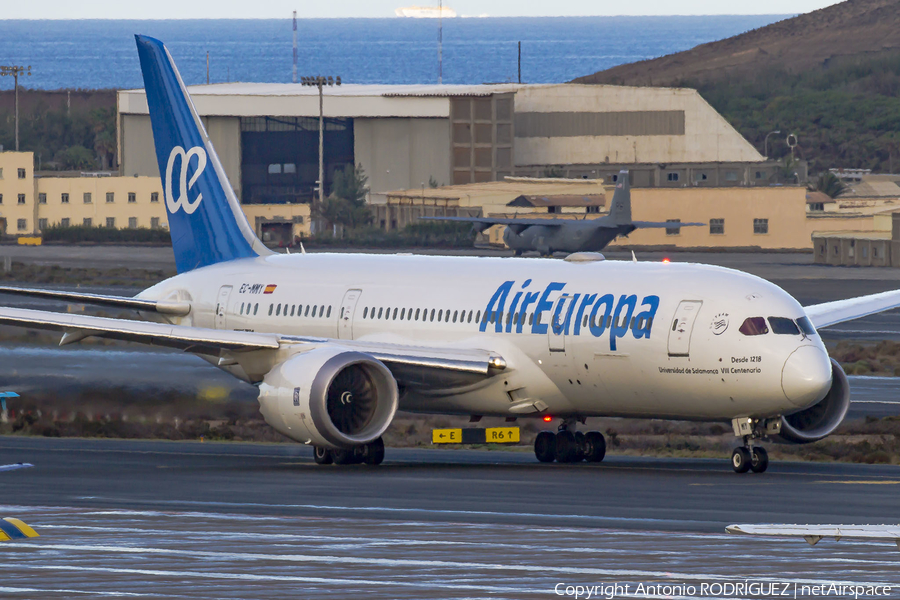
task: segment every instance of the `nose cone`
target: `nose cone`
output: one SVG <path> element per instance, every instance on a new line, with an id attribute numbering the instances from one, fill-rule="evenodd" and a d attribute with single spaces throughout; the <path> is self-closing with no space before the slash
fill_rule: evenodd
<path id="1" fill-rule="evenodd" d="M 825 397 L 832 383 L 832 369 L 830 360 L 825 352 L 818 347 L 809 345 L 800 347 L 788 357 L 783 368 L 782 379 L 782 387 L 785 395 L 790 402 L 798 407 L 804 408 L 813 404 Z"/>

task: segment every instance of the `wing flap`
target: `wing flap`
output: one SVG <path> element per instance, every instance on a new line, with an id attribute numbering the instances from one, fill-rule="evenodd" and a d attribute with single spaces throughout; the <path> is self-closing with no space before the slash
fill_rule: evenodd
<path id="1" fill-rule="evenodd" d="M 84 338 L 93 335 L 110 338 L 169 347 L 197 352 L 227 350 L 241 351 L 265 349 L 276 349 L 280 347 L 277 335 L 249 332 L 208 329 L 139 321 L 23 309 L 0 307 L 0 324 L 60 331 L 73 331 Z"/>
<path id="2" fill-rule="evenodd" d="M 138 310 L 180 316 L 184 316 L 190 313 L 191 304 L 187 302 L 167 301 L 158 301 L 116 296 L 31 288 L 20 288 L 8 286 L 0 286 L 0 294 L 20 295 L 51 300 L 58 300 Z"/>
<path id="3" fill-rule="evenodd" d="M 817 329 L 860 318 L 895 308 L 900 308 L 900 289 L 886 292 L 837 301 L 830 302 L 804 307 L 805 312 Z"/>

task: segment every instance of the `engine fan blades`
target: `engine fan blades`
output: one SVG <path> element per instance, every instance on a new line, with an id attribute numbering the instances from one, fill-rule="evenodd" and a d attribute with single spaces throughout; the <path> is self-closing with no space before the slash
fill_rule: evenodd
<path id="1" fill-rule="evenodd" d="M 362 365 L 354 364 L 342 370 L 334 379 L 329 387 L 327 399 L 327 409 L 328 415 L 334 425 L 341 433 L 352 435 L 362 431 L 374 415 L 377 403 L 377 392 L 373 381 Z"/>

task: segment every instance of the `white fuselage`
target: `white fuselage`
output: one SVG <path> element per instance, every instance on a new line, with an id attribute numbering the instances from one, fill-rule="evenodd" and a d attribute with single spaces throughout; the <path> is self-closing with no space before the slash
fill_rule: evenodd
<path id="1" fill-rule="evenodd" d="M 173 322 L 184 325 L 329 338 L 485 349 L 501 354 L 509 369 L 475 386 L 440 390 L 410 385 L 401 397 L 401 409 L 420 412 L 510 416 L 510 408 L 526 400 L 540 400 L 551 415 L 647 417 L 726 421 L 740 416 L 769 417 L 797 411 L 822 399 L 830 386 L 830 363 L 819 336 L 796 333 L 746 335 L 739 330 L 747 317 L 782 317 L 795 320 L 805 316 L 802 307 L 781 288 L 755 276 L 723 268 L 692 264 L 603 261 L 581 262 L 535 259 L 342 254 L 276 255 L 218 264 L 173 277 L 143 292 L 141 298 L 191 300 L 191 315 Z"/>

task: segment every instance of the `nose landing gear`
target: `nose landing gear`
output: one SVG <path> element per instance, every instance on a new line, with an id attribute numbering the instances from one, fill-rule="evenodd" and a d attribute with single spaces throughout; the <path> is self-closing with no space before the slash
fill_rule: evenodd
<path id="1" fill-rule="evenodd" d="M 566 423 L 560 426 L 558 433 L 543 431 L 538 434 L 534 443 L 535 455 L 540 462 L 575 463 L 583 461 L 590 462 L 601 462 L 605 456 L 606 446 L 604 435 L 597 431 L 590 431 L 586 433 L 572 431 L 570 427 L 574 428 L 573 424 Z"/>
<path id="2" fill-rule="evenodd" d="M 744 445 L 734 449 L 731 459 L 733 470 L 737 473 L 745 473 L 749 471 L 756 473 L 762 473 L 767 470 L 769 463 L 768 452 L 762 447 L 754 444 L 755 441 L 765 438 L 772 434 L 776 434 L 780 431 L 781 423 L 780 418 L 764 420 L 748 418 L 739 418 L 731 420 L 736 436 L 742 438 Z"/>

